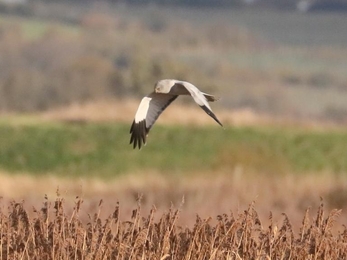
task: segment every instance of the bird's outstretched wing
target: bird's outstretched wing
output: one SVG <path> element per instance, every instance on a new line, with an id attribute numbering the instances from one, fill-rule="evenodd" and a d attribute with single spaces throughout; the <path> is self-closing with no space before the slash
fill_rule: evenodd
<path id="1" fill-rule="evenodd" d="M 148 132 L 155 122 L 159 116 L 165 109 L 169 104 L 177 98 L 177 95 L 161 94 L 154 92 L 143 98 L 141 102 L 135 115 L 135 118 L 132 124 L 130 131 L 131 136 L 130 140 L 130 144 L 134 143 L 133 144 L 134 150 L 137 146 L 141 150 L 142 144 L 146 144 L 146 140 Z"/>
<path id="2" fill-rule="evenodd" d="M 176 87 L 183 87 L 188 90 L 188 91 L 196 103 L 210 116 L 220 125 L 223 127 L 222 123 L 221 123 L 213 112 L 209 104 L 208 105 L 208 101 L 212 102 L 218 100 L 215 96 L 204 93 L 200 91 L 197 87 L 190 83 L 185 81 L 178 81 L 175 83 Z"/>

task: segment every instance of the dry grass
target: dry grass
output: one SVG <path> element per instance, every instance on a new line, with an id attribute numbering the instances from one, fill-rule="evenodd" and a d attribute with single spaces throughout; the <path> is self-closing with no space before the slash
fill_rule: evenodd
<path id="1" fill-rule="evenodd" d="M 70 106 L 46 112 L 42 114 L 42 118 L 49 120 L 72 121 L 88 121 L 97 122 L 112 121 L 129 122 L 134 116 L 140 101 L 140 100 L 129 99 L 127 100 L 98 101 L 82 104 L 74 104 Z M 201 116 L 202 112 L 200 108 L 196 106 L 180 104 L 172 104 L 164 113 L 165 116 L 161 117 L 158 122 L 165 124 L 183 124 L 204 125 L 213 124 L 214 122 L 207 116 Z M 245 125 L 252 124 L 257 124 L 261 122 L 265 122 L 268 118 L 264 116 L 258 115 L 254 112 L 250 110 L 242 110 L 234 112 L 226 110 L 217 110 L 218 116 L 227 124 Z"/>
<path id="2" fill-rule="evenodd" d="M 183 228 L 176 224 L 180 216 L 180 210 L 171 208 L 156 220 L 157 214 L 154 206 L 146 217 L 141 217 L 141 203 L 134 209 L 130 218 L 125 221 L 120 221 L 121 207 L 115 202 L 113 212 L 105 219 L 99 218 L 102 207 L 102 200 L 94 212 L 90 214 L 87 223 L 83 223 L 79 217 L 80 212 L 83 207 L 83 200 L 76 199 L 73 210 L 70 214 L 66 214 L 64 198 L 59 197 L 51 204 L 46 198 L 41 209 L 34 209 L 34 216 L 30 218 L 22 203 L 12 202 L 8 205 L 9 214 L 0 213 L 1 234 L 0 239 L 0 259 L 7 259 L 161 259 L 335 259 L 345 259 L 347 255 L 347 228 L 337 235 L 333 235 L 332 230 L 335 220 L 340 214 L 340 210 L 333 210 L 326 216 L 321 204 L 313 220 L 309 218 L 307 210 L 303 218 L 299 232 L 294 232 L 290 221 L 286 215 L 280 226 L 274 223 L 270 214 L 270 225 L 264 227 L 254 207 L 253 203 L 243 212 L 223 214 L 217 216 L 215 222 L 211 223 L 211 218 L 202 219 L 197 215 L 193 228 Z"/>
<path id="3" fill-rule="evenodd" d="M 124 99 L 122 100 L 104 100 L 89 102 L 82 104 L 73 104 L 69 106 L 51 110 L 39 114 L 38 119 L 48 121 L 81 122 L 108 122 L 112 121 L 123 122 L 130 122 L 134 116 L 138 107 L 140 100 L 130 99 Z M 258 113 L 251 109 L 247 109 L 229 110 L 220 108 L 217 103 L 212 105 L 217 116 L 222 121 L 224 125 L 241 126 L 263 126 L 267 125 L 288 126 L 297 126 L 302 128 L 306 128 L 318 130 L 335 128 L 339 126 L 335 124 L 321 121 L 309 120 L 307 118 L 303 120 L 286 117 L 276 117 Z M 175 102 L 164 111 L 162 116 L 158 119 L 158 124 L 175 125 L 179 124 L 184 125 L 213 125 L 216 123 L 209 117 L 204 115 L 200 108 L 194 104 L 188 105 L 181 102 Z"/>
<path id="4" fill-rule="evenodd" d="M 318 208 L 322 197 L 328 210 L 336 209 L 343 209 L 343 217 L 338 220 L 338 224 L 346 224 L 347 196 L 347 177 L 343 175 L 338 176 L 328 173 L 298 175 L 292 174 L 283 174 L 279 175 L 245 172 L 240 166 L 232 172 L 197 173 L 184 176 L 179 174 L 168 175 L 155 172 L 147 172 L 128 174 L 120 176 L 111 180 L 102 180 L 95 178 L 70 179 L 53 176 L 39 177 L 33 177 L 25 174 L 21 175 L 11 175 L 3 173 L 0 176 L 2 201 L 7 203 L 13 199 L 25 201 L 24 207 L 29 211 L 33 206 L 39 208 L 44 194 L 51 198 L 55 196 L 57 187 L 65 200 L 66 211 L 71 213 L 76 196 L 83 198 L 85 207 L 80 214 L 81 220 L 87 221 L 89 213 L 95 211 L 101 198 L 104 202 L 104 208 L 101 214 L 103 218 L 111 214 L 116 201 L 121 202 L 125 218 L 129 217 L 138 197 L 142 195 L 142 208 L 143 214 L 148 214 L 154 204 L 156 206 L 158 214 L 162 214 L 172 205 L 178 208 L 184 198 L 184 202 L 178 223 L 179 225 L 191 227 L 197 214 L 203 218 L 209 218 L 228 211 L 240 212 L 251 202 L 255 200 L 259 216 L 265 224 L 271 210 L 274 222 L 280 222 L 284 212 L 288 215 L 294 228 L 297 232 L 305 210 L 310 207 L 315 212 Z"/>

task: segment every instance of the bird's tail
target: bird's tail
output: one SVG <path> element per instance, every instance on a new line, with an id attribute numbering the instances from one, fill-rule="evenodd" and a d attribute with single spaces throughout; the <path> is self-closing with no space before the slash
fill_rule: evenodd
<path id="1" fill-rule="evenodd" d="M 203 94 L 207 101 L 212 102 L 216 101 L 220 99 L 220 97 L 216 97 L 216 96 L 205 93 L 203 93 Z"/>

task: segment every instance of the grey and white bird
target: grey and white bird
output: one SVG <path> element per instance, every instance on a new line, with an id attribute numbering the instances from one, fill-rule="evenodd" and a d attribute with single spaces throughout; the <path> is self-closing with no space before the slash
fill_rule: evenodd
<path id="1" fill-rule="evenodd" d="M 153 92 L 143 98 L 138 108 L 133 122 L 130 131 L 131 136 L 130 140 L 130 144 L 133 144 L 134 150 L 137 146 L 141 150 L 142 145 L 146 143 L 147 136 L 151 128 L 159 116 L 171 102 L 172 102 L 180 95 L 191 95 L 195 102 L 210 116 L 220 125 L 223 126 L 222 124 L 215 115 L 208 103 L 218 100 L 215 96 L 201 92 L 198 88 L 189 82 L 172 79 L 165 79 L 159 81 L 155 84 Z"/>

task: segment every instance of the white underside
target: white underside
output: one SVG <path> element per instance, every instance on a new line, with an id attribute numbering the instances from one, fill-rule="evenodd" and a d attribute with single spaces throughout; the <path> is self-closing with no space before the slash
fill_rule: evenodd
<path id="1" fill-rule="evenodd" d="M 138 123 L 146 119 L 147 112 L 149 108 L 150 101 L 153 99 L 149 97 L 144 97 L 141 101 L 141 102 L 137 110 L 135 117 L 135 123 Z"/>
<path id="2" fill-rule="evenodd" d="M 181 81 L 181 82 L 189 92 L 196 103 L 200 106 L 205 106 L 211 110 L 212 111 L 211 107 L 210 107 L 208 102 L 207 100 L 201 91 L 194 85 L 190 83 L 185 81 Z"/>

